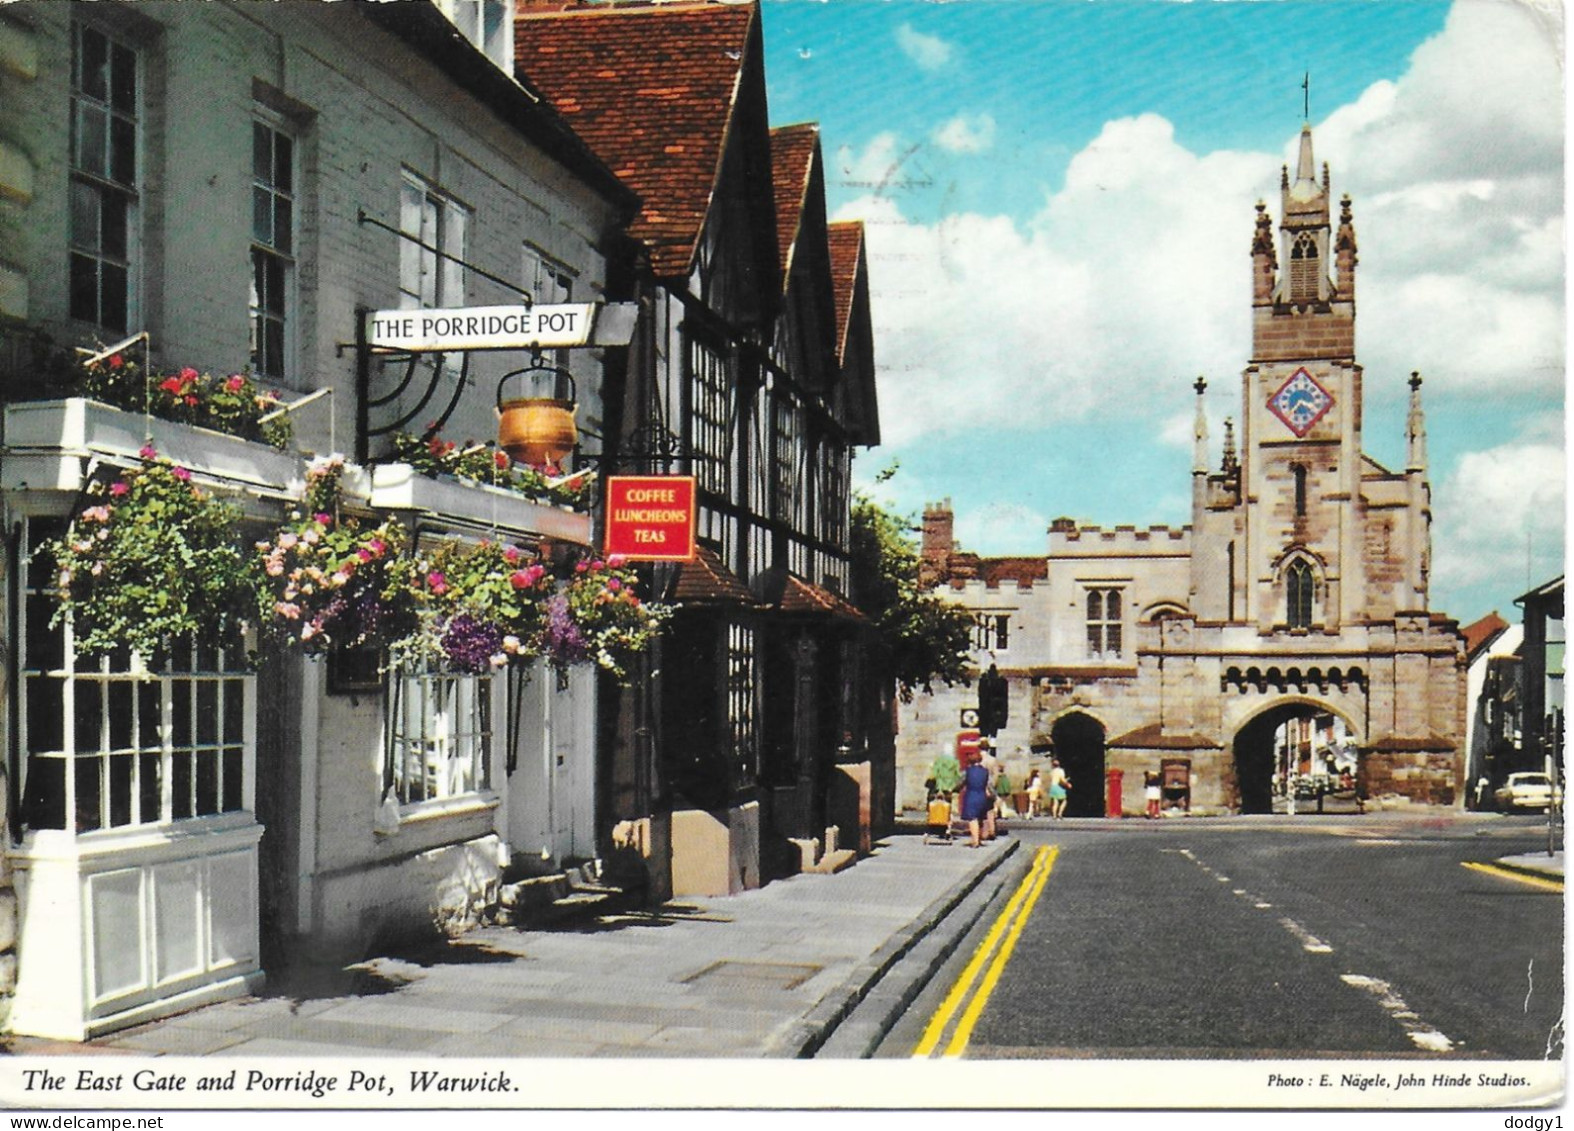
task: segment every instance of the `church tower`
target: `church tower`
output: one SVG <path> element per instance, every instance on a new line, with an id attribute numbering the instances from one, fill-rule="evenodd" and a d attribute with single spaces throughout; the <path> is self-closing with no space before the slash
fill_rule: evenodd
<path id="1" fill-rule="evenodd" d="M 1328 166 L 1315 166 L 1311 127 L 1302 128 L 1294 178 L 1286 165 L 1281 176 L 1280 220 L 1276 234 L 1266 205 L 1260 202 L 1252 247 L 1252 353 L 1243 375 L 1241 485 L 1244 500 L 1239 549 L 1232 564 L 1243 599 L 1231 613 L 1266 633 L 1281 630 L 1333 633 L 1364 612 L 1361 533 L 1356 511 L 1363 471 L 1361 431 L 1362 372 L 1354 357 L 1356 243 L 1348 196 L 1340 200 L 1337 230 L 1333 221 Z"/>

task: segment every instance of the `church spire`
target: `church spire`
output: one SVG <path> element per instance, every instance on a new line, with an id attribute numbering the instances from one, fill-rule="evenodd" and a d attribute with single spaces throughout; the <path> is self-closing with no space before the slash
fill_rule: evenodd
<path id="1" fill-rule="evenodd" d="M 1207 386 L 1205 378 L 1199 375 L 1193 386 L 1197 395 L 1194 422 L 1194 441 L 1193 474 L 1203 474 L 1207 473 L 1207 448 L 1208 432 L 1204 396 Z"/>

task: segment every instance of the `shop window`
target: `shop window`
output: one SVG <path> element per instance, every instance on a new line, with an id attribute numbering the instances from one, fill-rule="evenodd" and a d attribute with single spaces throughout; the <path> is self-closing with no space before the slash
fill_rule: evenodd
<path id="1" fill-rule="evenodd" d="M 70 317 L 118 332 L 125 333 L 132 321 L 140 158 L 140 66 L 137 51 L 95 28 L 73 22 L 72 29 L 70 147 L 69 263 Z"/>
<path id="2" fill-rule="evenodd" d="M 288 333 L 293 327 L 295 252 L 295 143 L 293 137 L 272 120 L 254 120 L 252 189 L 253 223 L 251 252 L 252 284 L 250 296 L 251 368 L 255 375 L 281 381 L 288 378 Z"/>
<path id="3" fill-rule="evenodd" d="M 1086 625 L 1089 659 L 1118 659 L 1122 653 L 1122 591 L 1117 588 L 1088 589 L 1086 599 Z"/>
<path id="4" fill-rule="evenodd" d="M 492 740 L 492 677 L 432 672 L 393 678 L 387 704 L 387 759 L 384 778 L 401 804 L 409 805 L 490 790 L 490 755 Z"/>
<path id="5" fill-rule="evenodd" d="M 249 751 L 253 743 L 254 679 L 245 669 L 245 648 L 223 650 L 174 641 L 167 655 L 149 659 L 127 651 L 94 658 L 77 656 L 69 622 L 50 625 L 56 606 L 53 562 L 24 555 L 25 577 L 20 659 L 23 689 L 19 719 L 26 763 L 22 791 L 23 827 L 89 832 L 204 818 L 249 808 Z M 28 545 L 36 545 L 65 531 L 65 519 L 32 518 L 27 523 Z"/>

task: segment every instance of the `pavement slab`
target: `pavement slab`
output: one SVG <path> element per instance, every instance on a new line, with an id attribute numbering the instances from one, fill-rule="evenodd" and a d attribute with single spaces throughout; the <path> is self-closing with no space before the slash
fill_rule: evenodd
<path id="1" fill-rule="evenodd" d="M 540 928 L 491 926 L 472 931 L 437 951 L 375 956 L 292 987 L 286 977 L 257 996 L 224 1002 L 77 1045 L 12 1038 L 9 1051 L 20 1054 L 67 1051 L 184 1056 L 360 1057 L 386 1055 L 609 1057 L 643 1056 L 740 1057 L 810 1055 L 897 960 L 942 923 L 953 908 L 1016 851 L 1018 844 L 1006 836 L 978 851 L 924 845 L 919 837 L 898 835 L 879 842 L 873 854 L 833 875 L 801 875 L 728 897 L 686 897 L 652 911 L 620 911 Z"/>

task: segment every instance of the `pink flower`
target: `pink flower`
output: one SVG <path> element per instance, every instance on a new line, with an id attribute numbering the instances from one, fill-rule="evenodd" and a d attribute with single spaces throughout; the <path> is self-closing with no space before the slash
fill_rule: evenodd
<path id="1" fill-rule="evenodd" d="M 122 354 L 116 353 L 111 356 L 108 360 L 108 367 L 112 370 L 120 370 L 124 365 L 124 360 Z"/>
<path id="2" fill-rule="evenodd" d="M 171 473 L 174 478 L 182 482 L 188 482 L 191 478 L 191 472 L 187 469 L 183 467 L 175 467 Z"/>
<path id="3" fill-rule="evenodd" d="M 515 564 L 520 560 L 521 554 L 518 548 L 513 546 L 508 546 L 503 551 L 503 557 L 505 562 L 511 565 Z"/>
<path id="4" fill-rule="evenodd" d="M 511 462 L 510 458 L 507 453 L 498 450 L 493 457 L 495 466 L 499 469 L 507 469 Z"/>
<path id="5" fill-rule="evenodd" d="M 275 614 L 291 620 L 298 619 L 301 612 L 300 606 L 294 603 L 281 601 L 275 604 Z"/>
<path id="6" fill-rule="evenodd" d="M 81 517 L 82 520 L 88 522 L 107 522 L 110 516 L 110 511 L 108 507 L 102 506 L 96 506 L 83 510 Z"/>
<path id="7" fill-rule="evenodd" d="M 621 582 L 618 578 L 614 577 L 607 581 L 607 589 L 615 593 L 621 588 Z"/>
<path id="8" fill-rule="evenodd" d="M 591 564 L 591 569 L 599 572 L 605 568 L 605 563 L 601 560 L 596 560 Z"/>
<path id="9" fill-rule="evenodd" d="M 531 583 L 526 571 L 519 570 L 510 575 L 509 581 L 512 586 L 517 589 L 527 588 Z"/>
<path id="10" fill-rule="evenodd" d="M 187 382 L 193 382 L 197 380 L 199 376 L 198 371 L 190 367 L 185 367 L 180 370 L 179 375 L 180 379 Z"/>
<path id="11" fill-rule="evenodd" d="M 619 554 L 615 554 L 608 557 L 606 564 L 611 568 L 615 569 L 622 568 L 626 563 L 626 556 Z"/>
<path id="12" fill-rule="evenodd" d="M 299 540 L 297 535 L 290 532 L 286 532 L 280 535 L 278 545 L 281 550 L 288 550 L 293 548 L 298 544 Z"/>
<path id="13" fill-rule="evenodd" d="M 226 380 L 225 385 L 226 390 L 232 393 L 238 392 L 243 388 L 245 381 L 244 377 L 240 375 L 232 375 Z"/>
<path id="14" fill-rule="evenodd" d="M 129 492 L 130 488 L 124 481 L 117 481 L 109 487 L 109 492 L 112 497 L 118 497 L 123 496 Z"/>
<path id="15" fill-rule="evenodd" d="M 581 574 L 588 571 L 589 567 L 584 561 L 578 561 L 575 566 L 575 572 Z"/>
<path id="16" fill-rule="evenodd" d="M 313 516 L 313 520 L 320 525 L 327 527 L 331 525 L 333 520 L 331 515 L 326 513 L 318 513 Z"/>
<path id="17" fill-rule="evenodd" d="M 439 571 L 433 571 L 428 573 L 426 580 L 429 587 L 434 594 L 440 595 L 448 591 L 448 587 L 445 576 Z"/>
<path id="18" fill-rule="evenodd" d="M 380 556 L 387 550 L 387 545 L 383 540 L 373 538 L 367 545 L 367 549 L 375 556 Z"/>
<path id="19" fill-rule="evenodd" d="M 180 378 L 176 377 L 170 377 L 162 381 L 159 386 L 160 390 L 170 393 L 177 396 L 181 395 L 184 390 L 184 386 Z"/>
<path id="20" fill-rule="evenodd" d="M 156 458 L 158 454 L 153 445 L 149 443 L 139 450 L 139 456 L 145 460 L 152 460 Z"/>

